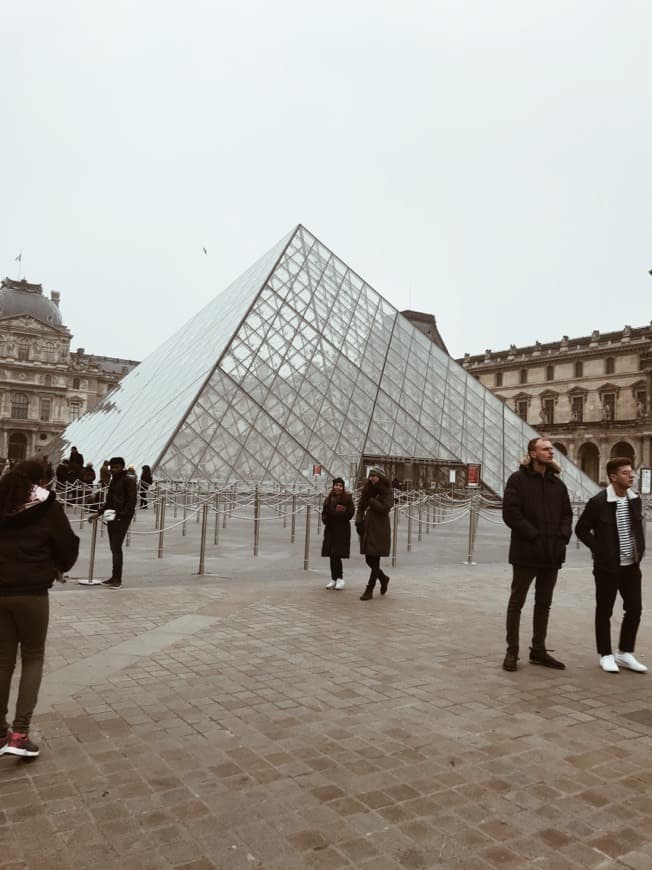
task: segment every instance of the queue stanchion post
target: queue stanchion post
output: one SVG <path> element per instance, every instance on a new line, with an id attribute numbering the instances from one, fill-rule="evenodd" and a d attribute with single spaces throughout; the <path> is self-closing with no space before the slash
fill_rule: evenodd
<path id="1" fill-rule="evenodd" d="M 254 501 L 254 538 L 253 553 L 254 557 L 258 556 L 259 538 L 260 510 L 260 502 L 258 488 L 256 485 Z"/>
<path id="2" fill-rule="evenodd" d="M 206 538 L 208 519 L 208 502 L 203 503 L 201 513 L 201 528 L 200 551 L 200 555 L 198 572 L 198 576 L 203 576 L 205 573 L 205 562 L 206 542 Z"/>
<path id="3" fill-rule="evenodd" d="M 166 503 L 164 497 L 161 501 L 158 528 L 159 530 L 158 539 L 157 558 L 161 559 L 163 556 L 165 520 Z"/>
<path id="4" fill-rule="evenodd" d="M 214 545 L 218 545 L 219 541 L 219 537 L 220 503 L 220 492 L 218 491 L 215 496 L 215 511 L 214 534 L 214 539 L 213 541 Z"/>
<path id="5" fill-rule="evenodd" d="M 306 522 L 305 535 L 304 558 L 304 570 L 309 570 L 310 558 L 310 540 L 311 518 L 311 505 L 309 499 L 306 504 Z"/>
<path id="6" fill-rule="evenodd" d="M 393 510 L 392 545 L 392 559 L 391 563 L 393 568 L 397 566 L 397 553 L 398 531 L 399 525 L 400 507 L 395 507 Z"/>
<path id="7" fill-rule="evenodd" d="M 477 524 L 477 515 L 478 507 L 477 494 L 473 493 L 471 497 L 469 512 L 469 522 L 468 549 L 467 560 L 462 564 L 471 565 L 476 565 L 477 563 L 473 561 L 473 554 Z"/>
<path id="8" fill-rule="evenodd" d="M 290 543 L 293 544 L 295 543 L 296 531 L 296 493 L 294 490 L 292 495 L 291 510 L 291 522 Z"/>
<path id="9" fill-rule="evenodd" d="M 98 518 L 97 516 L 92 519 L 91 526 L 92 525 L 90 547 L 88 577 L 86 578 L 80 578 L 77 582 L 81 585 L 93 586 L 94 585 L 99 585 L 103 582 L 99 579 L 95 579 L 94 574 L 94 566 L 96 545 Z"/>

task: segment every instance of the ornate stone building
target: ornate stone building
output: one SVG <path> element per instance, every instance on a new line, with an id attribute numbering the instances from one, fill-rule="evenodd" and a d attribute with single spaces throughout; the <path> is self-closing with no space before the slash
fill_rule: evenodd
<path id="1" fill-rule="evenodd" d="M 138 364 L 134 361 L 86 354 L 83 348 L 70 352 L 71 333 L 62 321 L 59 292 L 51 291 L 49 299 L 43 295 L 42 285 L 4 278 L 0 286 L 0 459 L 19 459 L 32 455 L 48 454 L 49 443 L 73 420 L 92 408 L 129 371 Z"/>
<path id="2" fill-rule="evenodd" d="M 506 350 L 475 355 L 466 354 L 460 364 L 537 430 L 551 439 L 556 449 L 569 457 L 596 482 L 606 481 L 606 462 L 613 456 L 625 455 L 631 457 L 636 467 L 652 465 L 652 325 L 599 334 L 596 330 L 589 336 L 571 339 L 565 335 L 561 341 L 524 347 L 511 346 Z"/>

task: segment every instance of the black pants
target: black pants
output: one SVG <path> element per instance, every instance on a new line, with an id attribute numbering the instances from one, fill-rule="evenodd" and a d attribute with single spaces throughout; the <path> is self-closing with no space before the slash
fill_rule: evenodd
<path id="1" fill-rule="evenodd" d="M 130 521 L 115 519 L 107 524 L 109 542 L 112 555 L 112 579 L 122 580 L 123 560 L 122 545 L 130 524 Z"/>
<path id="2" fill-rule="evenodd" d="M 49 600 L 46 594 L 0 597 L 0 734 L 5 734 L 7 726 L 7 710 L 11 683 L 19 648 L 21 657 L 21 670 L 17 696 L 13 730 L 19 733 L 28 733 L 42 678 L 45 646 L 49 619 Z"/>
<path id="3" fill-rule="evenodd" d="M 384 573 L 380 567 L 380 556 L 365 555 L 365 562 L 370 568 L 370 574 L 367 586 L 368 589 L 373 589 L 378 579 L 385 577 Z"/>
<path id="4" fill-rule="evenodd" d="M 597 652 L 600 656 L 612 654 L 610 622 L 618 591 L 622 597 L 624 614 L 621 626 L 618 649 L 622 652 L 633 652 L 642 611 L 641 572 L 638 565 L 621 567 L 614 572 L 594 570 L 596 593 L 595 628 Z"/>
<path id="5" fill-rule="evenodd" d="M 558 569 L 522 567 L 514 565 L 513 570 L 513 577 L 510 596 L 507 610 L 506 627 L 506 641 L 508 650 L 518 653 L 519 641 L 520 616 L 532 581 L 535 580 L 535 598 L 533 618 L 533 632 L 531 649 L 541 652 L 545 650 L 545 645 L 550 607 L 558 573 Z"/>
<path id="6" fill-rule="evenodd" d="M 330 565 L 331 577 L 334 581 L 343 577 L 343 566 L 341 557 L 337 556 L 330 556 Z"/>

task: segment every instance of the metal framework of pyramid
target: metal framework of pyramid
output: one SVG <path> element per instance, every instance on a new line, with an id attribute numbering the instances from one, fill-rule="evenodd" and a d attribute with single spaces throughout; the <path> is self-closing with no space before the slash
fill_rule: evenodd
<path id="1" fill-rule="evenodd" d="M 95 464 L 112 455 L 123 455 L 128 463 L 150 465 L 159 479 L 224 483 L 242 481 L 287 485 L 310 481 L 312 466 L 318 463 L 326 474 L 344 476 L 366 456 L 408 457 L 481 464 L 484 484 L 501 494 L 507 477 L 516 467 L 534 430 L 424 335 L 304 227 L 299 225 L 131 372 L 94 409 L 66 427 L 58 446 L 61 456 L 74 444 Z M 593 494 L 596 486 L 565 457 L 560 457 L 569 491 L 581 499 Z"/>

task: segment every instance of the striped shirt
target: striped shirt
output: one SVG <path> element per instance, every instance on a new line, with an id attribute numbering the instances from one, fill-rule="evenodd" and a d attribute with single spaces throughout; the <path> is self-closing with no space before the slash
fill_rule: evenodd
<path id="1" fill-rule="evenodd" d="M 628 566 L 634 564 L 634 542 L 631 527 L 631 522 L 628 502 L 629 500 L 627 496 L 623 496 L 616 499 L 616 520 L 619 542 L 620 566 Z"/>

